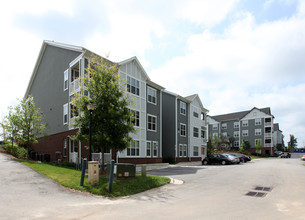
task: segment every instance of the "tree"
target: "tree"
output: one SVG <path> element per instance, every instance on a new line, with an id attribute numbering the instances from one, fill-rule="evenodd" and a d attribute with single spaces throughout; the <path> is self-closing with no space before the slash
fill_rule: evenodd
<path id="1" fill-rule="evenodd" d="M 213 154 L 213 148 L 212 141 L 209 139 L 207 143 L 207 155 L 209 155 Z"/>
<path id="2" fill-rule="evenodd" d="M 3 122 L 1 125 L 5 133 L 1 136 L 6 136 L 5 138 L 9 140 L 13 146 L 14 142 L 17 142 L 25 147 L 29 149 L 31 143 L 37 143 L 37 138 L 45 133 L 42 132 L 46 129 L 46 124 L 41 123 L 42 117 L 42 113 L 41 115 L 40 109 L 35 107 L 35 104 L 32 96 L 30 96 L 20 101 L 20 103 L 15 107 L 9 107 L 9 114 L 5 117 Z"/>
<path id="3" fill-rule="evenodd" d="M 30 144 L 37 143 L 37 141 L 39 137 L 45 135 L 44 131 L 46 128 L 46 124 L 41 122 L 42 120 L 42 115 L 40 109 L 35 107 L 35 105 L 33 97 L 31 95 L 26 98 L 20 101 L 19 107 L 20 109 L 19 116 L 21 120 L 20 121 L 21 125 L 20 123 L 21 134 L 19 140 L 20 143 L 29 150 L 30 146 Z"/>
<path id="4" fill-rule="evenodd" d="M 293 137 L 295 136 L 290 134 L 290 141 L 288 143 L 288 152 L 294 151 L 295 147 L 296 149 L 297 143 L 297 138 Z"/>
<path id="5" fill-rule="evenodd" d="M 220 142 L 219 144 L 219 140 L 216 134 L 215 133 L 212 140 L 212 144 L 214 148 L 214 149 L 218 149 Z"/>
<path id="6" fill-rule="evenodd" d="M 258 140 L 257 141 L 255 148 L 256 146 L 256 152 L 261 154 L 261 151 L 263 147 L 261 144 L 261 140 L 260 139 Z"/>
<path id="7" fill-rule="evenodd" d="M 95 109 L 92 115 L 92 148 L 96 151 L 102 152 L 102 168 L 104 171 L 104 152 L 107 150 L 115 149 L 115 151 L 121 151 L 130 146 L 131 141 L 133 141 L 129 134 L 135 131 L 133 121 L 133 116 L 132 111 L 128 108 L 130 101 L 125 94 L 125 88 L 123 88 L 124 83 L 120 81 L 120 78 L 118 72 L 118 66 L 110 64 L 96 58 L 92 58 L 86 71 L 85 77 L 82 79 L 83 85 L 80 94 L 76 94 L 75 98 L 73 99 L 72 104 L 78 112 L 78 116 L 75 120 L 74 126 L 79 128 L 77 133 L 75 139 L 88 142 L 89 138 L 89 120 L 90 114 L 87 108 L 87 104 L 91 102 L 95 104 Z"/>
<path id="8" fill-rule="evenodd" d="M 250 141 L 248 141 L 243 138 L 242 141 L 242 143 L 240 147 L 240 151 L 243 152 L 244 152 L 251 148 L 251 146 L 249 142 Z"/>

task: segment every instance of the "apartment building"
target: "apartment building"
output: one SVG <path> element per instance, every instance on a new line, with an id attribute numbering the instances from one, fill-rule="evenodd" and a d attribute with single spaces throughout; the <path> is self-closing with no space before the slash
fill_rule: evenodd
<path id="1" fill-rule="evenodd" d="M 196 94 L 191 96 L 185 97 L 166 91 L 165 91 L 162 98 L 163 104 L 162 112 L 163 124 L 163 132 L 162 136 L 163 148 L 163 157 L 165 161 L 172 162 L 199 161 L 206 156 L 206 142 L 207 138 L 206 127 L 206 115 L 208 110 L 204 108 L 198 95 Z"/>
<path id="2" fill-rule="evenodd" d="M 256 152 L 256 145 L 260 139 L 261 144 L 263 147 L 261 153 L 266 154 L 272 155 L 274 151 L 274 140 L 273 136 L 274 126 L 274 117 L 271 113 L 270 107 L 260 109 L 255 107 L 253 109 L 245 111 L 237 112 L 221 115 L 212 116 L 208 116 L 207 122 L 208 124 L 208 135 L 210 139 L 215 136 L 219 138 L 222 137 L 232 140 L 232 142 L 227 141 L 227 144 L 231 144 L 233 148 L 240 148 L 243 139 L 248 141 L 251 147 L 249 151 L 252 153 Z"/>
<path id="3" fill-rule="evenodd" d="M 25 96 L 33 95 L 36 106 L 40 108 L 44 117 L 44 122 L 48 124 L 46 131 L 46 136 L 40 138 L 37 144 L 33 145 L 34 150 L 39 154 L 49 154 L 52 161 L 58 160 L 79 163 L 82 158 L 88 158 L 89 153 L 85 143 L 71 140 L 71 136 L 75 135 L 78 129 L 73 127 L 73 123 L 77 115 L 75 115 L 71 103 L 74 95 L 80 91 L 82 85 L 81 78 L 85 76 L 85 71 L 92 56 L 103 58 L 85 48 L 81 47 L 48 41 L 44 41 L 37 59 Z M 140 163 L 161 163 L 167 151 L 164 151 L 163 137 L 178 130 L 165 129 L 167 124 L 162 121 L 167 118 L 163 116 L 164 108 L 175 108 L 177 112 L 181 110 L 177 106 L 180 102 L 172 102 L 173 106 L 168 105 L 164 100 L 167 96 L 164 88 L 151 80 L 136 57 L 133 57 L 117 63 L 107 60 L 111 64 L 118 64 L 120 77 L 126 84 L 126 93 L 131 96 L 133 101 L 129 107 L 133 112 L 135 117 L 133 122 L 136 129 L 135 133 L 130 134 L 134 141 L 130 145 L 128 148 L 121 152 L 105 152 L 106 162 L 114 158 L 117 162 Z M 205 139 L 195 140 L 188 136 L 191 125 L 196 124 L 199 134 L 205 125 L 205 120 L 199 123 L 195 122 L 189 115 L 191 111 L 196 111 L 196 113 L 207 112 L 203 107 L 198 95 L 182 98 L 185 104 L 184 108 L 185 110 L 184 115 L 179 113 L 179 118 L 185 125 L 185 137 L 181 136 L 181 142 L 176 143 L 182 144 L 183 158 L 201 158 L 200 146 L 205 146 Z M 99 151 L 92 154 L 94 160 L 100 159 L 101 155 Z"/>

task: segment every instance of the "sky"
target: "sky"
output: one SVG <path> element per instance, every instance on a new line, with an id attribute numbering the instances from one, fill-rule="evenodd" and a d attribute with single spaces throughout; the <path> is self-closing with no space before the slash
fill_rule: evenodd
<path id="1" fill-rule="evenodd" d="M 286 147 L 290 133 L 297 138 L 299 148 L 305 146 L 305 0 L 299 0 L 140 0 L 32 0 L 11 0 L 1 4 L 0 15 L 1 34 L 0 39 L 0 83 L 0 121 L 7 113 L 8 106 L 14 106 L 23 98 L 35 65 L 43 40 L 49 40 L 84 47 L 102 56 L 109 56 L 110 61 L 119 62 L 136 55 L 151 80 L 169 90 L 182 96 L 198 94 L 205 108 L 209 109 L 209 116 L 266 107 L 270 107 L 274 117 L 274 122 L 278 123 L 285 137 Z"/>

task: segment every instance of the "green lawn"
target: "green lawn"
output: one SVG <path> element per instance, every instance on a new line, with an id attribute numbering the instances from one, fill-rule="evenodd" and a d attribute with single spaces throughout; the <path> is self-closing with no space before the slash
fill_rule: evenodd
<path id="1" fill-rule="evenodd" d="M 171 181 L 168 177 L 163 177 L 148 175 L 145 177 L 140 176 L 142 175 L 137 175 L 135 179 L 127 180 L 113 181 L 112 192 L 110 195 L 108 192 L 108 186 L 109 180 L 104 176 L 100 176 L 100 183 L 96 185 L 92 185 L 88 184 L 88 178 L 87 174 L 86 174 L 83 186 L 80 186 L 81 171 L 60 167 L 54 165 L 43 163 L 24 161 L 20 162 L 30 167 L 40 173 L 58 182 L 62 185 L 69 188 L 77 190 L 91 192 L 89 193 L 110 197 L 125 196 L 134 194 L 167 184 Z"/>

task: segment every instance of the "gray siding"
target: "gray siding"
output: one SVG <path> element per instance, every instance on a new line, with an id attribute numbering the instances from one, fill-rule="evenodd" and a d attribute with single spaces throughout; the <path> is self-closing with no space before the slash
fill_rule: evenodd
<path id="1" fill-rule="evenodd" d="M 148 86 L 157 90 L 157 103 L 155 104 L 149 103 L 147 100 L 147 113 L 148 115 L 152 115 L 157 117 L 157 130 L 156 132 L 147 130 L 147 137 L 146 135 L 147 141 L 158 141 L 159 148 L 158 153 L 160 154 L 161 138 L 160 140 L 161 132 L 160 109 L 160 91 L 157 89 L 151 86 Z M 162 156 L 163 155 L 158 155 L 158 156 Z M 146 93 L 147 95 L 147 90 Z"/>
<path id="2" fill-rule="evenodd" d="M 180 127 L 180 123 L 182 123 L 186 125 L 186 135 L 185 137 L 180 135 L 180 132 L 178 135 L 178 146 L 176 147 L 179 147 L 179 144 L 187 144 L 188 146 L 188 138 L 189 134 L 192 135 L 193 135 L 193 131 L 189 131 L 188 117 L 189 111 L 188 103 L 187 103 L 183 101 L 186 105 L 186 115 L 181 114 L 180 111 L 180 104 L 181 100 L 178 99 L 177 102 L 177 125 L 179 129 Z M 192 133 L 189 133 L 190 132 Z"/>
<path id="3" fill-rule="evenodd" d="M 170 94 L 162 92 L 162 126 L 163 124 L 162 133 L 162 141 L 163 147 L 162 149 L 163 155 L 162 155 L 164 159 L 173 158 L 171 159 L 175 158 L 175 154 L 176 134 L 177 134 L 175 124 L 176 126 L 176 107 L 175 103 L 176 97 Z"/>
<path id="4" fill-rule="evenodd" d="M 63 104 L 68 103 L 69 97 L 68 90 L 64 91 L 64 71 L 69 68 L 69 63 L 77 57 L 81 53 L 47 45 L 41 61 L 37 71 L 37 73 L 29 93 L 33 95 L 36 106 L 40 108 L 43 113 L 44 117 L 44 121 L 49 125 L 45 132 L 49 135 L 58 133 L 63 132 L 68 130 L 68 125 L 63 126 Z"/>

